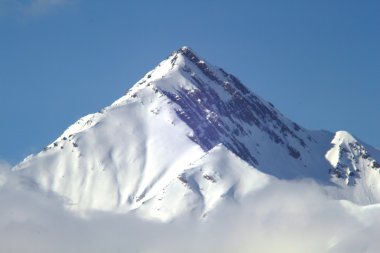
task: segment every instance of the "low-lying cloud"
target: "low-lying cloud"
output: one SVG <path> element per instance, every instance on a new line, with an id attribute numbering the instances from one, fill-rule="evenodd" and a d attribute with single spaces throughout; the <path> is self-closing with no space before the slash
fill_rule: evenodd
<path id="1" fill-rule="evenodd" d="M 61 253 L 91 252 L 96 253 L 105 252 L 178 253 L 209 253 L 216 252 L 221 253 L 234 252 L 238 253 L 265 252 L 319 253 L 324 252 L 335 253 L 378 252 L 380 245 L 378 238 L 380 230 L 380 210 L 379 206 L 360 207 L 348 202 L 341 202 L 327 198 L 322 187 L 311 181 L 288 182 L 279 180 L 246 198 L 243 202 L 221 206 L 204 220 L 195 221 L 189 218 L 184 218 L 168 224 L 142 220 L 131 215 L 119 215 L 107 213 L 92 213 L 86 218 L 81 218 L 62 208 L 62 202 L 58 197 L 42 193 L 34 189 L 32 184 L 28 183 L 22 178 L 16 178 L 9 173 L 9 166 L 3 163 L 0 170 L 0 177 L 5 178 L 0 189 L 0 252 Z"/>

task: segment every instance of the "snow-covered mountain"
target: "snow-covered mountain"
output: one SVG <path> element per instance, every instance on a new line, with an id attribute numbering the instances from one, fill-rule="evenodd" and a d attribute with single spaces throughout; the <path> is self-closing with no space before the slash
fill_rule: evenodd
<path id="1" fill-rule="evenodd" d="M 43 190 L 56 192 L 67 199 L 69 206 L 75 210 L 99 210 L 119 212 L 134 212 L 146 218 L 155 218 L 165 221 L 190 212 L 202 217 L 222 202 L 229 201 L 240 201 L 245 195 L 258 189 L 276 178 L 287 180 L 305 178 L 311 178 L 331 189 L 331 193 L 338 198 L 349 199 L 361 204 L 380 202 L 380 151 L 356 139 L 346 132 L 311 131 L 304 128 L 282 115 L 275 107 L 247 89 L 236 77 L 198 57 L 190 48 L 183 47 L 172 54 L 146 75 L 123 96 L 111 105 L 96 113 L 85 116 L 68 128 L 61 136 L 39 153 L 28 157 L 14 168 L 15 173 L 32 178 Z"/>

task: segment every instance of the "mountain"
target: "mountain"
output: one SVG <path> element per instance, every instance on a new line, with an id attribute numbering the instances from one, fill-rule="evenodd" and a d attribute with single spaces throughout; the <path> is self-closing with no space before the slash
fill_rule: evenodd
<path id="1" fill-rule="evenodd" d="M 134 85 L 126 94 L 109 106 L 96 113 L 85 116 L 72 125 L 58 138 L 39 153 L 28 157 L 13 169 L 17 173 L 32 179 L 42 190 L 55 192 L 67 199 L 68 206 L 76 211 L 97 210 L 120 212 L 134 212 L 144 217 L 166 221 L 190 212 L 201 218 L 224 201 L 240 201 L 245 195 L 258 189 L 276 178 L 286 180 L 310 178 L 329 188 L 332 195 L 362 204 L 380 202 L 379 170 L 380 152 L 372 147 L 356 139 L 347 132 L 310 131 L 304 128 L 284 116 L 271 104 L 247 89 L 236 77 L 198 57 L 189 47 L 183 47 L 173 53 Z"/>

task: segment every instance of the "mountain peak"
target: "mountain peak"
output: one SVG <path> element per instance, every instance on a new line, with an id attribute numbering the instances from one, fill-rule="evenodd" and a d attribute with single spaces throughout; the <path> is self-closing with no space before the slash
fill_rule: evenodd
<path id="1" fill-rule="evenodd" d="M 190 47 L 182 47 L 173 53 L 170 57 L 159 64 L 155 69 L 151 71 L 131 89 L 127 96 L 116 102 L 118 104 L 131 98 L 136 99 L 145 105 L 163 97 L 172 105 L 178 118 L 188 126 L 193 131 L 188 137 L 206 151 L 212 149 L 216 144 L 221 143 L 252 165 L 258 165 L 256 146 L 247 140 L 254 137 L 254 131 L 250 128 L 256 128 L 268 137 L 275 143 L 284 146 L 293 159 L 301 159 L 301 149 L 306 149 L 308 141 L 303 134 L 303 129 L 282 116 L 272 105 L 248 90 L 244 84 L 236 77 L 198 57 Z M 152 93 L 152 98 L 146 95 Z M 155 107 L 154 111 L 159 110 Z"/>
<path id="2" fill-rule="evenodd" d="M 194 54 L 194 50 L 190 47 L 188 46 L 183 46 L 180 48 L 175 52 L 186 54 L 184 53 L 190 52 Z"/>
<path id="3" fill-rule="evenodd" d="M 196 53 L 195 53 L 193 49 L 187 46 L 184 46 L 182 47 L 176 51 L 175 52 L 176 54 L 180 54 L 184 56 L 193 62 L 199 62 L 200 60 Z"/>
<path id="4" fill-rule="evenodd" d="M 324 183 L 345 181 L 343 185 L 361 184 L 362 179 L 375 180 L 369 185 L 377 185 L 380 156 L 379 152 L 362 145 L 346 132 L 339 132 L 335 137 L 335 145 L 331 148 L 332 133 L 307 130 L 282 115 L 271 103 L 267 102 L 249 90 L 236 77 L 198 57 L 190 47 L 182 47 L 148 73 L 122 97 L 100 112 L 84 117 L 71 126 L 54 142 L 39 153 L 26 159 L 14 169 L 20 173 L 33 179 L 42 189 L 55 192 L 67 198 L 71 207 L 80 210 L 108 210 L 120 212 L 138 211 L 149 217 L 156 217 L 166 220 L 189 209 L 189 202 L 202 209 L 202 214 L 212 209 L 226 196 L 233 198 L 239 195 L 240 189 L 249 189 L 258 183 L 256 174 L 248 180 L 250 170 L 257 170 L 282 179 L 309 177 Z M 380 193 L 380 185 L 376 192 Z"/>
<path id="5" fill-rule="evenodd" d="M 195 69 L 190 65 L 192 65 L 199 69 L 206 76 L 213 81 L 220 81 L 220 79 L 224 79 L 228 74 L 223 70 L 214 66 L 203 59 L 191 48 L 187 46 L 183 46 L 172 54 L 173 57 L 169 60 L 174 68 L 175 63 L 183 67 L 188 72 Z"/>

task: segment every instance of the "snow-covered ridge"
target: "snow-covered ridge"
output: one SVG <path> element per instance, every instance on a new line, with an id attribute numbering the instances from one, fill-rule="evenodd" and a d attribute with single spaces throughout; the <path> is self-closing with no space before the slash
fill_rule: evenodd
<path id="1" fill-rule="evenodd" d="M 345 131 L 338 131 L 332 141 L 332 147 L 326 154 L 326 159 L 330 162 L 331 166 L 330 173 L 332 177 L 331 180 L 345 189 L 345 187 L 349 186 L 345 192 L 339 193 L 344 196 L 351 195 L 351 197 L 345 197 L 347 198 L 361 204 L 368 204 L 380 202 L 380 187 L 379 183 L 380 169 L 380 165 L 378 162 L 380 158 L 378 151 L 370 146 L 359 141 L 349 133 Z"/>
<path id="2" fill-rule="evenodd" d="M 345 131 L 338 131 L 332 141 L 333 146 L 326 154 L 326 158 L 331 164 L 333 168 L 329 172 L 338 178 L 344 179 L 346 184 L 355 184 L 357 179 L 361 177 L 361 170 L 363 167 L 370 168 L 376 171 L 380 172 L 380 164 L 372 157 L 370 153 L 364 145 L 359 143 L 351 134 Z"/>
<path id="3" fill-rule="evenodd" d="M 341 186 L 355 190 L 337 194 L 338 198 L 353 199 L 360 203 L 377 202 L 380 189 L 372 187 L 379 179 L 379 173 L 373 175 L 380 159 L 380 151 L 358 141 L 346 132 L 331 133 L 326 131 L 310 131 L 283 116 L 274 106 L 247 89 L 239 79 L 196 55 L 190 48 L 184 47 L 174 52 L 133 86 L 125 95 L 97 113 L 85 116 L 72 125 L 58 138 L 38 154 L 30 156 L 14 168 L 16 172 L 33 179 L 43 190 L 56 192 L 68 199 L 73 210 L 101 210 L 119 212 L 135 212 L 147 218 L 157 218 L 165 221 L 190 211 L 202 217 L 228 198 L 237 201 L 269 181 L 272 176 L 282 179 L 312 178 L 321 184 Z"/>

